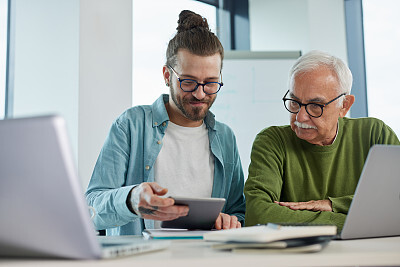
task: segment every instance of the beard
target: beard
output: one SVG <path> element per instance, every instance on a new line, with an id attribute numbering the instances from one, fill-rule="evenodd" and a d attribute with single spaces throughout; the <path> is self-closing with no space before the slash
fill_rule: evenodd
<path id="1" fill-rule="evenodd" d="M 172 99 L 175 104 L 185 117 L 193 121 L 199 121 L 204 119 L 215 100 L 216 98 L 217 97 L 214 98 L 199 100 L 194 97 L 190 94 L 185 98 L 180 95 L 176 95 L 174 90 L 171 86 L 170 88 L 170 92 Z M 192 107 L 189 102 L 196 102 L 208 104 L 206 108 L 202 107 Z M 198 88 L 199 91 L 202 88 Z"/>

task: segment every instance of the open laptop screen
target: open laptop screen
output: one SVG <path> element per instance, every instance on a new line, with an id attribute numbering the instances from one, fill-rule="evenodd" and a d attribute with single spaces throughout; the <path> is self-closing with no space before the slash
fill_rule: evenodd
<path id="1" fill-rule="evenodd" d="M 1 215 L 0 226 L 0 255 L 10 256 L 72 258 L 76 259 L 93 259 L 122 256 L 163 249 L 169 246 L 169 241 L 161 241 L 145 240 L 141 237 L 98 237 L 94 228 L 78 177 L 69 143 L 64 119 L 58 116 L 37 117 L 5 120 L 0 120 L 0 211 Z"/>
<path id="2" fill-rule="evenodd" d="M 393 236 L 400 235 L 400 146 L 390 145 L 374 145 L 370 150 L 357 186 L 344 226 L 340 235 L 340 239 L 349 239 L 374 237 Z"/>

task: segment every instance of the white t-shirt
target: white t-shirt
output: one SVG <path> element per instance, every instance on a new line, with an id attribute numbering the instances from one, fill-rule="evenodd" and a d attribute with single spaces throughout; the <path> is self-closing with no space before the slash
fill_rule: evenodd
<path id="1" fill-rule="evenodd" d="M 185 127 L 169 122 L 168 126 L 165 133 L 161 150 L 156 160 L 154 168 L 155 172 L 155 182 L 168 189 L 167 196 L 202 197 L 211 197 L 214 174 L 214 158 L 211 152 L 209 143 L 208 132 L 204 123 L 198 127 Z M 159 228 L 160 224 L 155 221 L 155 228 Z"/>
<path id="2" fill-rule="evenodd" d="M 168 195 L 192 197 L 211 197 L 214 173 L 214 158 L 210 150 L 208 132 L 204 123 L 198 127 L 183 127 L 169 122 L 163 141 L 162 148 L 155 162 L 155 181 L 164 187 L 168 188 Z"/>

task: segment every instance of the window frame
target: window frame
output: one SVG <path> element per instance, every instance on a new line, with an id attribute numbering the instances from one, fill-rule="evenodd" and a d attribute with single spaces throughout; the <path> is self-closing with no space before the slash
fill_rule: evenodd
<path id="1" fill-rule="evenodd" d="M 352 94 L 356 97 L 357 101 L 353 105 L 351 109 L 351 117 L 355 118 L 364 117 L 368 117 L 368 108 L 367 89 L 366 74 L 365 55 L 364 36 L 363 15 L 362 0 L 344 0 L 345 14 L 346 35 L 347 45 L 348 64 L 353 76 Z"/>

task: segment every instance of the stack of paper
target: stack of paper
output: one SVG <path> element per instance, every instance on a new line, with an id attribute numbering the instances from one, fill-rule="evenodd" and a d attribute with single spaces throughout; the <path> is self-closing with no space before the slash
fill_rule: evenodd
<path id="1" fill-rule="evenodd" d="M 266 249 L 270 250 L 273 249 L 296 252 L 314 252 L 319 251 L 324 248 L 337 233 L 337 227 L 334 225 L 301 225 L 289 226 L 273 224 L 266 224 L 268 225 L 263 225 L 220 231 L 216 231 L 204 234 L 204 240 L 211 241 L 218 241 L 218 243 L 212 246 L 217 249 L 231 249 L 242 252 L 245 251 L 260 252 Z"/>

